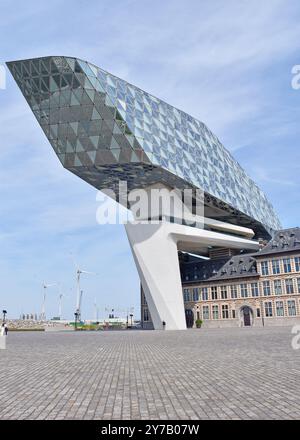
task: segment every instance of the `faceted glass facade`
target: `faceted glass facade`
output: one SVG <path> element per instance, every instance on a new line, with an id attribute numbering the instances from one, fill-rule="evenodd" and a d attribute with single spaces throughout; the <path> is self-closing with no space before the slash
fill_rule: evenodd
<path id="1" fill-rule="evenodd" d="M 129 190 L 143 187 L 159 182 L 178 188 L 194 187 L 204 189 L 206 206 L 216 209 L 218 219 L 251 227 L 259 234 L 280 228 L 280 223 L 271 205 L 264 194 L 239 165 L 211 131 L 201 122 L 155 97 L 89 63 L 78 59 L 66 57 L 45 57 L 36 59 L 11 62 L 7 64 L 41 126 L 64 167 L 71 171 L 99 189 L 108 188 L 116 189 L 119 180 L 127 180 Z"/>

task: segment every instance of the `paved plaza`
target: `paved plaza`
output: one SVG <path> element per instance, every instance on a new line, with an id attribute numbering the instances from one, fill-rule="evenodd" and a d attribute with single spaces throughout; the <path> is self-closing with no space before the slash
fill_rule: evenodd
<path id="1" fill-rule="evenodd" d="M 292 336 L 290 327 L 280 328 L 261 328 L 194 330 L 168 332 L 152 331 L 58 332 L 38 332 L 10 333 L 6 350 L 0 350 L 0 419 L 253 419 L 300 419 L 300 350 L 293 350 L 291 344 Z"/>

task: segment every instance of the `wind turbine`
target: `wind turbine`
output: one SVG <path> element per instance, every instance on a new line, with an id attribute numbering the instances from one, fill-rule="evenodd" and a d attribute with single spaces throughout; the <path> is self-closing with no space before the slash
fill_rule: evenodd
<path id="1" fill-rule="evenodd" d="M 53 286 L 56 286 L 56 283 L 48 284 L 44 283 L 43 286 L 43 299 L 41 315 L 41 320 L 44 321 L 46 320 L 46 314 L 45 310 L 46 302 L 46 289 Z"/>
<path id="2" fill-rule="evenodd" d="M 83 292 L 80 287 L 80 280 L 81 274 L 86 274 L 97 275 L 97 273 L 93 272 L 86 271 L 79 268 L 79 267 L 73 259 L 74 264 L 76 269 L 76 274 L 77 290 L 76 309 L 77 316 L 77 320 L 80 321 L 81 319 L 81 308 L 82 298 Z"/>
<path id="3" fill-rule="evenodd" d="M 94 301 L 94 318 L 95 322 L 98 322 L 99 319 L 98 315 L 99 309 L 97 305 L 96 298 L 95 296 Z"/>
<path id="4" fill-rule="evenodd" d="M 61 284 L 58 284 L 59 296 L 59 303 L 58 312 L 58 316 L 61 321 L 62 318 L 62 300 L 64 296 L 62 293 Z"/>

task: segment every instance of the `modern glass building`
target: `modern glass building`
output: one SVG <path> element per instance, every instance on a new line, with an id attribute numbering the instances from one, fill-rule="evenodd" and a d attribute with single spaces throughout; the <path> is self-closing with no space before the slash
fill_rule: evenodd
<path id="1" fill-rule="evenodd" d="M 130 223 L 126 225 L 126 231 L 136 262 L 152 322 L 155 329 L 186 329 L 186 324 L 178 258 L 178 250 L 209 257 L 211 250 L 234 249 L 236 253 L 243 249 L 254 251 L 258 249 L 258 243 L 252 237 L 268 239 L 281 225 L 273 208 L 263 192 L 252 180 L 204 123 L 117 77 L 85 61 L 71 57 L 53 56 L 6 63 L 63 166 L 98 189 L 113 189 L 117 195 L 120 181 L 126 181 L 128 190 L 137 189 L 150 190 L 155 184 L 167 189 L 190 189 L 202 191 L 204 206 L 203 221 L 204 227 L 193 227 L 171 221 L 160 215 L 159 225 Z"/>
<path id="2" fill-rule="evenodd" d="M 75 58 L 58 56 L 17 61 L 6 63 L 37 119 L 64 167 L 99 189 L 108 188 L 116 189 L 120 180 L 127 180 L 129 190 L 146 187 L 158 181 L 172 187 L 181 188 L 202 188 L 205 194 L 205 216 L 251 228 L 260 237 L 268 237 L 273 230 L 279 229 L 281 225 L 273 208 L 263 192 L 251 179 L 206 125 L 193 117 L 90 63 Z"/>

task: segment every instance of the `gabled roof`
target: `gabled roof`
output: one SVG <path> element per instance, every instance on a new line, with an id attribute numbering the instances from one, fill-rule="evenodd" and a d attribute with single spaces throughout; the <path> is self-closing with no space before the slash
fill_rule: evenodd
<path id="1" fill-rule="evenodd" d="M 194 259 L 188 262 L 181 262 L 181 268 L 182 282 L 187 284 L 203 282 L 209 282 L 240 278 L 255 277 L 259 275 L 257 271 L 255 256 L 257 254 L 241 254 L 225 259 L 212 260 L 198 261 Z"/>
<path id="2" fill-rule="evenodd" d="M 258 258 L 262 256 L 266 256 L 272 254 L 277 254 L 296 251 L 300 251 L 300 227 L 293 228 L 287 229 L 277 231 L 274 236 L 263 249 L 255 254 L 256 258 Z"/>

